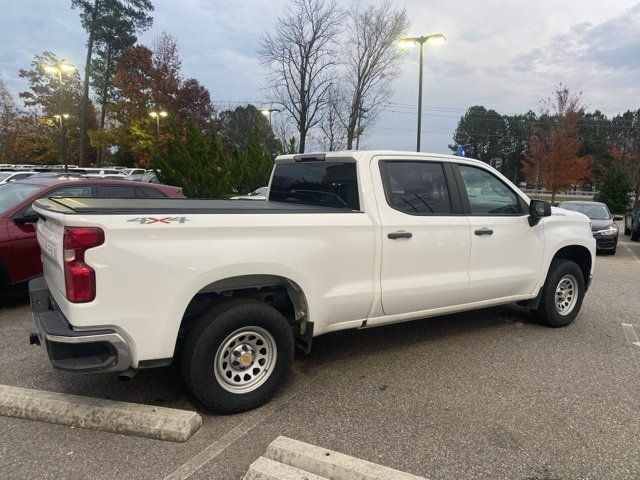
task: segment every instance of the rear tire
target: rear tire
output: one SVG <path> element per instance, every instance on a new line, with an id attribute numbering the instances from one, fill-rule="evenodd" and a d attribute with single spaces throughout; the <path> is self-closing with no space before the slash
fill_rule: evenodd
<path id="1" fill-rule="evenodd" d="M 625 226 L 624 230 L 624 234 L 625 236 L 629 236 L 631 232 L 631 230 Z"/>
<path id="2" fill-rule="evenodd" d="M 291 370 L 294 352 L 294 342 L 293 331 L 286 318 L 276 309 L 260 301 L 252 299 L 238 299 L 226 302 L 203 314 L 189 332 L 183 347 L 181 360 L 182 374 L 185 384 L 198 401 L 205 407 L 215 412 L 225 414 L 238 413 L 255 408 L 269 401 L 283 385 Z"/>
<path id="3" fill-rule="evenodd" d="M 535 317 L 540 323 L 552 327 L 563 327 L 572 323 L 580 311 L 585 292 L 585 283 L 583 273 L 579 266 L 574 262 L 566 259 L 556 259 L 551 264 L 545 283 L 542 288 L 539 306 L 532 311 Z"/>

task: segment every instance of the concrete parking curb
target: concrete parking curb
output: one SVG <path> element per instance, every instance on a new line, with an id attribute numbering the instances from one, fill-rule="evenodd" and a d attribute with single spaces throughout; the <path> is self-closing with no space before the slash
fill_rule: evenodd
<path id="1" fill-rule="evenodd" d="M 329 480 L 324 477 L 319 476 L 264 457 L 260 457 L 250 466 L 249 470 L 242 480 Z"/>
<path id="2" fill-rule="evenodd" d="M 202 418 L 195 412 L 148 405 L 116 401 L 0 385 L 0 415 L 111 432 L 177 442 L 185 442 L 202 426 Z"/>
<path id="3" fill-rule="evenodd" d="M 280 436 L 268 446 L 265 457 L 281 463 L 330 480 L 426 480 L 422 477 L 419 477 L 370 462 L 295 440 Z"/>

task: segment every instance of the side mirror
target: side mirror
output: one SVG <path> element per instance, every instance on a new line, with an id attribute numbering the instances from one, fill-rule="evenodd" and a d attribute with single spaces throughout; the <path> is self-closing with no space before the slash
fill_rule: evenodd
<path id="1" fill-rule="evenodd" d="M 529 223 L 531 227 L 532 227 L 538 224 L 541 218 L 551 216 L 551 203 L 547 201 L 541 200 L 531 200 L 529 206 Z"/>
<path id="2" fill-rule="evenodd" d="M 619 215 L 614 215 L 613 218 L 614 221 L 620 221 L 624 219 L 624 217 Z"/>
<path id="3" fill-rule="evenodd" d="M 39 215 L 32 209 L 27 210 L 19 213 L 15 215 L 12 219 L 15 223 L 20 224 L 24 224 L 37 223 L 39 219 Z"/>

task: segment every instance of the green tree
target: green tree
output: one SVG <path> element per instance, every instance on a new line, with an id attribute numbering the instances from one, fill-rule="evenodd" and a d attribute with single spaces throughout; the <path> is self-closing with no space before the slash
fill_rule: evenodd
<path id="1" fill-rule="evenodd" d="M 628 111 L 611 119 L 611 131 L 609 139 L 610 152 L 615 161 L 618 163 L 626 174 L 631 183 L 636 199 L 640 199 L 640 109 L 635 111 Z"/>
<path id="2" fill-rule="evenodd" d="M 503 143 L 507 130 L 505 119 L 493 109 L 488 110 L 483 106 L 472 106 L 467 111 L 460 119 L 453 139 L 455 143 L 448 147 L 455 152 L 459 146 L 464 146 L 466 151 L 467 156 L 481 160 L 488 163 L 495 158 L 503 158 Z"/>
<path id="3" fill-rule="evenodd" d="M 81 101 L 80 118 L 80 140 L 79 151 L 80 163 L 84 162 L 85 138 L 88 131 L 89 113 L 89 89 L 90 79 L 94 78 L 94 82 L 101 82 L 102 90 L 98 92 L 102 100 L 105 96 L 105 84 L 108 91 L 113 75 L 113 63 L 117 57 L 117 53 L 123 49 L 134 44 L 136 32 L 145 30 L 151 26 L 152 18 L 148 13 L 154 10 L 151 0 L 71 0 L 71 7 L 79 10 L 81 23 L 88 35 L 84 78 Z M 93 62 L 94 46 L 98 46 L 100 60 L 97 64 Z M 92 65 L 99 69 L 95 78 L 92 74 Z"/>
<path id="4" fill-rule="evenodd" d="M 603 176 L 597 200 L 606 204 L 611 212 L 620 213 L 624 212 L 629 200 L 628 193 L 631 187 L 629 180 L 627 176 L 620 166 L 614 163 L 606 171 Z"/>
<path id="5" fill-rule="evenodd" d="M 592 175 L 595 182 L 600 183 L 611 165 L 612 159 L 609 143 L 612 129 L 611 122 L 601 111 L 597 110 L 593 112 L 583 113 L 578 122 L 578 128 L 581 141 L 581 146 L 579 151 L 579 155 L 584 156 L 591 156 L 593 160 Z"/>
<path id="6" fill-rule="evenodd" d="M 157 142 L 152 151 L 153 166 L 160 181 L 167 184 L 180 186 L 187 197 L 196 198 L 220 198 L 229 192 L 229 186 L 228 163 L 223 155 L 222 146 L 213 124 L 206 136 L 194 122 L 190 122 L 187 127 L 185 137 L 177 136 L 172 137 L 164 147 Z"/>
<path id="7" fill-rule="evenodd" d="M 525 157 L 529 147 L 529 140 L 532 130 L 538 119 L 536 114 L 532 111 L 526 113 L 508 116 L 504 116 L 506 131 L 501 143 L 503 151 L 504 163 L 501 171 L 517 184 L 524 176 L 522 169 L 522 163 Z"/>
<path id="8" fill-rule="evenodd" d="M 280 142 L 276 139 L 268 120 L 254 105 L 238 106 L 233 110 L 226 110 L 219 113 L 220 135 L 224 145 L 229 148 L 236 148 L 243 150 L 247 148 L 254 130 L 256 131 L 261 143 L 274 155 L 281 150 Z"/>

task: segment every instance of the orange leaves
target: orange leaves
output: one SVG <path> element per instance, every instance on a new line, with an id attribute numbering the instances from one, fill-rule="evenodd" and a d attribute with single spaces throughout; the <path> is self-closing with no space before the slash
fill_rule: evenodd
<path id="1" fill-rule="evenodd" d="M 528 183 L 534 184 L 540 187 L 545 187 L 554 194 L 582 182 L 590 177 L 593 160 L 591 156 L 579 156 L 581 140 L 578 128 L 578 121 L 583 110 L 581 94 L 573 94 L 561 84 L 554 93 L 554 98 L 548 100 L 541 105 L 541 114 L 539 124 L 534 128 L 530 141 L 529 153 L 525 159 L 524 170 Z"/>

